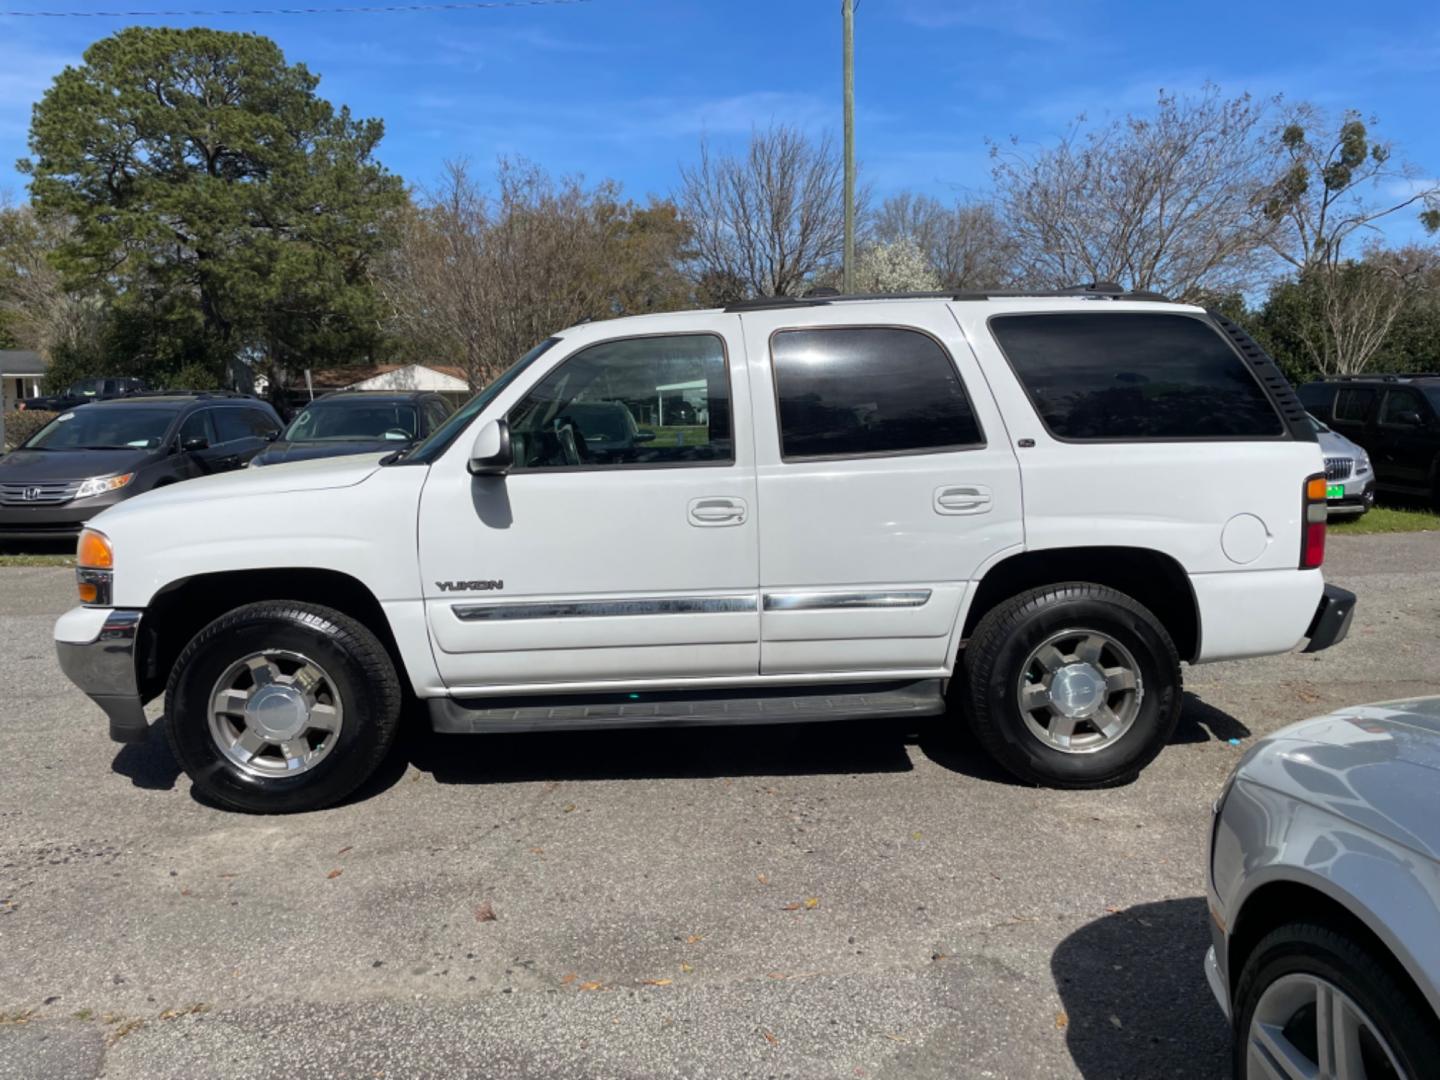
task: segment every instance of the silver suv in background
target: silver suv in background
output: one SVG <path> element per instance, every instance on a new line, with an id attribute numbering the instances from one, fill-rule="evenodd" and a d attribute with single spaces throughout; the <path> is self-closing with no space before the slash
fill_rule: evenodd
<path id="1" fill-rule="evenodd" d="M 1256 744 L 1240 762 L 1215 805 L 1207 880 L 1214 945 L 1204 960 L 1208 982 L 1235 1030 L 1235 1074 L 1238 1078 L 1376 1077 L 1417 1079 L 1436 1076 L 1440 1061 L 1440 822 L 1434 810 L 1440 768 L 1440 697 L 1349 708 L 1285 728 Z"/>
<path id="2" fill-rule="evenodd" d="M 1309 414 L 1323 454 L 1327 485 L 1327 508 L 1330 516 L 1361 516 L 1375 504 L 1375 476 L 1368 453 L 1362 447 L 1335 431 L 1312 414 Z"/>

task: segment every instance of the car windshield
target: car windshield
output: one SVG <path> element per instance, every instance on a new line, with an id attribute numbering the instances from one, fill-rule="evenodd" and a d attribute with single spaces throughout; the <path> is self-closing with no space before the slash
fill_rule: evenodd
<path id="1" fill-rule="evenodd" d="M 94 379 L 82 380 L 71 384 L 67 391 L 70 396 L 78 396 L 91 397 L 99 395 L 102 391 L 103 379 Z"/>
<path id="2" fill-rule="evenodd" d="M 284 441 L 307 442 L 361 439 L 408 441 L 416 437 L 417 429 L 417 411 L 413 404 L 398 402 L 379 402 L 351 398 L 315 402 L 304 409 L 291 423 L 283 435 Z"/>
<path id="3" fill-rule="evenodd" d="M 1312 414 L 1306 413 L 1314 429 L 1318 433 L 1327 433 L 1331 430 L 1327 425 Z"/>
<path id="4" fill-rule="evenodd" d="M 176 414 L 175 410 L 124 406 L 92 405 L 63 413 L 24 443 L 25 449 L 56 450 L 103 449 L 154 449 L 159 447 Z"/>
<path id="5" fill-rule="evenodd" d="M 562 339 L 553 336 L 536 345 L 450 417 L 403 460 L 414 463 L 429 463 L 445 451 L 458 435 L 507 386 L 546 351 Z"/>

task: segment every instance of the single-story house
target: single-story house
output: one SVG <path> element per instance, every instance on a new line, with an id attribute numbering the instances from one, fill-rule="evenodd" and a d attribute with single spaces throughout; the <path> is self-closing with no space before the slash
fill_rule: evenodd
<path id="1" fill-rule="evenodd" d="M 454 366 L 411 364 L 407 365 L 385 364 L 311 370 L 310 377 L 315 394 L 345 389 L 362 390 L 427 390 L 468 395 L 470 388 L 463 369 Z M 290 378 L 289 393 L 304 396 L 306 387 L 304 372 L 298 372 Z M 263 377 L 256 380 L 256 393 L 264 394 L 268 388 Z"/>
<path id="2" fill-rule="evenodd" d="M 13 409 L 19 400 L 40 395 L 41 383 L 46 371 L 45 362 L 38 353 L 26 350 L 0 350 L 0 407 L 6 410 Z"/>

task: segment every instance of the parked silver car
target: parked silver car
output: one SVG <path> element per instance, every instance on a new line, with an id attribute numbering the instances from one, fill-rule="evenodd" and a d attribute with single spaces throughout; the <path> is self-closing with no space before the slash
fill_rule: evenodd
<path id="1" fill-rule="evenodd" d="M 1285 728 L 1258 743 L 1243 757 L 1215 805 L 1208 882 L 1214 944 L 1204 960 L 1210 985 L 1236 1032 L 1237 1078 L 1420 1078 L 1440 1075 L 1440 781 L 1440 697 L 1351 708 Z"/>
<path id="2" fill-rule="evenodd" d="M 1362 515 L 1373 506 L 1375 498 L 1375 476 L 1368 453 L 1360 446 L 1334 430 L 1314 416 L 1310 415 L 1323 454 L 1327 485 L 1327 507 L 1330 516 L 1351 515 Z"/>

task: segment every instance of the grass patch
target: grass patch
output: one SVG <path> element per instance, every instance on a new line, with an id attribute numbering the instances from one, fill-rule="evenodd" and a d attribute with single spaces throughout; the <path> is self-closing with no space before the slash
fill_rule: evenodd
<path id="1" fill-rule="evenodd" d="M 1377 506 L 1362 516 L 1349 518 L 1330 517 L 1328 527 L 1333 535 L 1341 536 L 1440 530 L 1440 515 L 1424 510 Z"/>
<path id="2" fill-rule="evenodd" d="M 63 554 L 10 554 L 0 553 L 0 568 L 7 567 L 69 567 L 74 565 L 74 556 Z"/>

